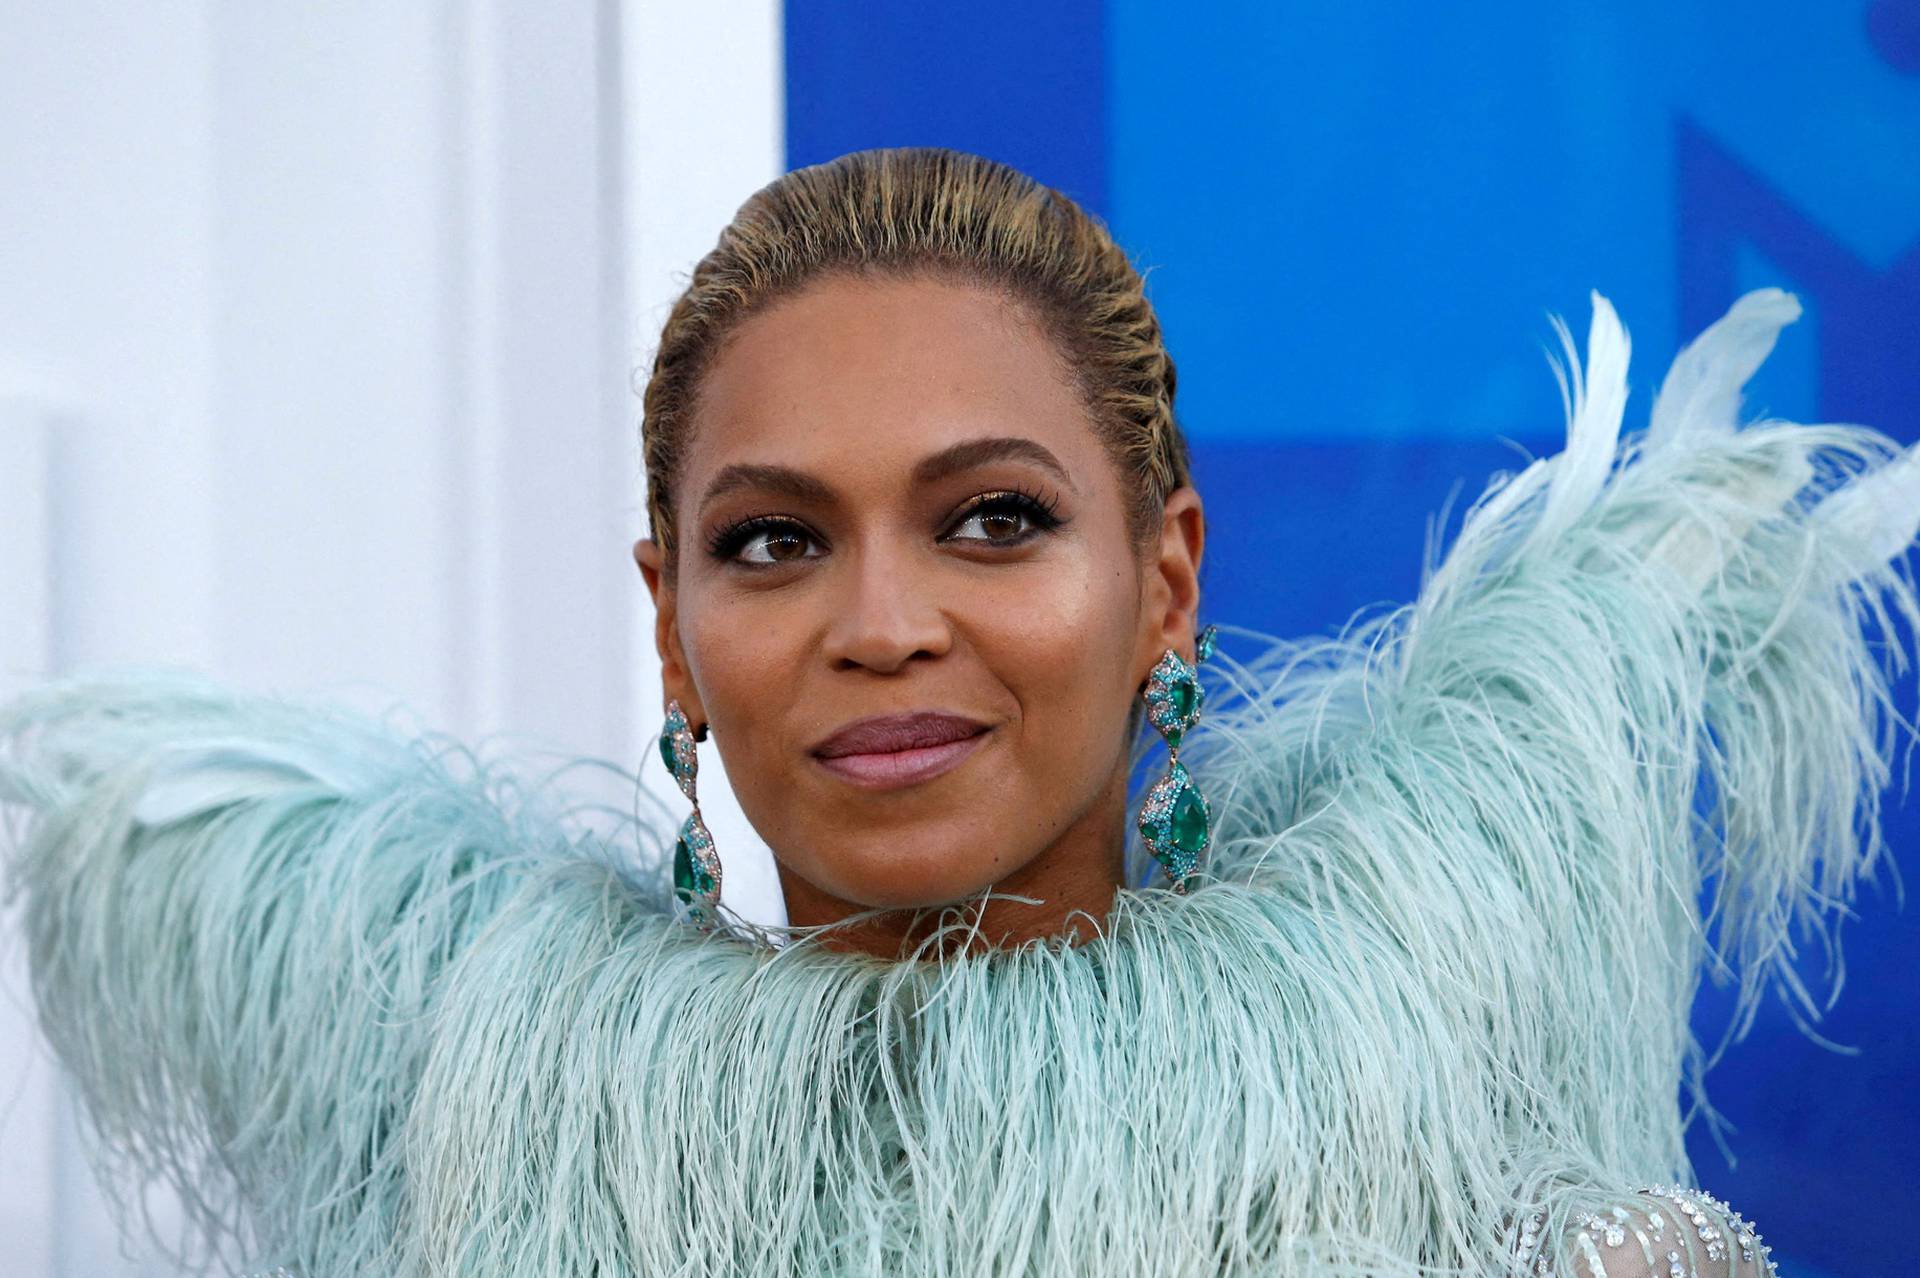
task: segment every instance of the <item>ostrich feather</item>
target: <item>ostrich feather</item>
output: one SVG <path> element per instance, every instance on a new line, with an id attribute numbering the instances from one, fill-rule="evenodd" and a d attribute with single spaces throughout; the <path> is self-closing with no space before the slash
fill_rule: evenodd
<path id="1" fill-rule="evenodd" d="M 1763 288 L 1744 295 L 1727 313 L 1687 346 L 1675 360 L 1654 401 L 1648 433 L 1649 446 L 1665 446 L 1690 432 L 1724 435 L 1735 429 L 1742 389 L 1772 351 L 1782 328 L 1798 319 L 1802 312 L 1798 299 L 1779 288 Z"/>

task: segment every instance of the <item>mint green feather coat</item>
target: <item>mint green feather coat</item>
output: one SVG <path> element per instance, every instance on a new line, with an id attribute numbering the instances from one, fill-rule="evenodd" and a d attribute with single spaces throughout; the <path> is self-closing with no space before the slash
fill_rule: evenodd
<path id="1" fill-rule="evenodd" d="M 1765 1273 L 1765 1247 L 1721 1203 L 1667 1187 L 1690 1181 L 1681 1116 L 1770 986 L 1811 1019 L 1822 1005 L 1792 961 L 1809 938 L 1832 945 L 1838 915 L 1883 854 L 1876 814 L 1896 740 L 1885 667 L 1917 613 L 1904 559 L 1920 516 L 1920 459 L 1866 428 L 1735 422 L 1741 388 L 1798 305 L 1773 289 L 1750 295 L 1674 363 L 1643 431 L 1622 439 L 1627 336 L 1598 295 L 1584 371 L 1568 338 L 1568 447 L 1489 487 L 1411 606 L 1325 641 L 1277 645 L 1213 668 L 1208 717 L 1183 753 L 1219 820 L 1213 849 L 1194 893 L 1124 890 L 1097 940 L 895 964 L 800 941 L 775 949 L 674 921 L 659 828 L 593 835 L 556 794 L 447 741 L 176 675 L 97 675 L 52 683 L 0 710 L 6 860 L 45 1031 L 79 1086 L 112 1184 L 160 1175 L 180 1189 L 220 1255 L 322 1278 L 687 1275 L 1332 1275 Z M 1703 974 L 1739 989 L 1724 1039 L 1696 1041 L 1688 1009 Z"/>

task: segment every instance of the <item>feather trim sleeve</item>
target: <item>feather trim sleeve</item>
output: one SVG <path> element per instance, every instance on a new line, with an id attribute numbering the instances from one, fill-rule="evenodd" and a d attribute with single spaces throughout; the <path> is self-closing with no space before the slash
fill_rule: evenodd
<path id="1" fill-rule="evenodd" d="M 1789 294 L 1751 293 L 1675 360 L 1643 433 L 1622 439 L 1628 341 L 1611 307 L 1597 293 L 1584 371 L 1566 329 L 1568 445 L 1487 490 L 1412 605 L 1321 643 L 1279 646 L 1224 675 L 1230 706 L 1192 753 L 1221 818 L 1215 874 L 1280 890 L 1340 937 L 1363 937 L 1398 966 L 1434 974 L 1434 996 L 1480 1027 L 1514 1145 L 1620 1187 L 1685 1172 L 1674 1099 L 1682 1085 L 1704 1107 L 1704 1073 L 1722 1049 L 1744 1035 L 1766 987 L 1776 987 L 1804 1026 L 1822 1010 L 1796 962 L 1808 937 L 1822 944 L 1834 992 L 1841 981 L 1837 920 L 1882 853 L 1878 807 L 1899 725 L 1888 691 L 1917 611 L 1904 556 L 1920 522 L 1920 458 L 1865 427 L 1735 422 L 1741 387 L 1800 308 Z M 1688 1014 L 1701 973 L 1737 986 L 1736 1010 L 1719 1043 L 1694 1041 Z"/>
<path id="2" fill-rule="evenodd" d="M 291 1237 L 326 1237 L 341 1255 L 378 1256 L 393 1236 L 404 1197 L 398 1132 L 421 1070 L 444 973 L 528 875 L 568 843 L 556 818 L 535 795 L 450 744 L 403 736 L 337 712 L 241 695 L 183 675 L 82 678 L 49 685 L 10 704 L 0 725 L 0 798 L 12 806 L 9 897 L 19 901 L 42 1024 L 84 1098 L 109 1186 L 125 1191 L 156 1172 L 174 1184 L 212 1240 L 247 1228 L 242 1249 L 286 1250 Z"/>

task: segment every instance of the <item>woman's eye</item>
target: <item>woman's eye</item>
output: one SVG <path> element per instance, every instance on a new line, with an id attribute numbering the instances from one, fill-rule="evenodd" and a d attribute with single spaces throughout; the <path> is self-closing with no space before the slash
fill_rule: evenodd
<path id="1" fill-rule="evenodd" d="M 782 563 L 805 558 L 816 548 L 811 537 L 797 528 L 784 528 L 764 531 L 753 536 L 743 545 L 738 557 L 746 562 L 761 563 Z"/>
<path id="2" fill-rule="evenodd" d="M 786 521 L 748 522 L 722 533 L 713 548 L 718 557 L 752 565 L 782 564 L 818 556 L 823 550 L 817 539 L 802 526 Z"/>
<path id="3" fill-rule="evenodd" d="M 1059 521 L 1038 502 L 1019 494 L 1004 494 L 983 499 L 971 507 L 943 538 L 950 541 L 968 541 L 990 545 L 1009 545 L 1022 542 L 1035 532 L 1056 526 Z"/>

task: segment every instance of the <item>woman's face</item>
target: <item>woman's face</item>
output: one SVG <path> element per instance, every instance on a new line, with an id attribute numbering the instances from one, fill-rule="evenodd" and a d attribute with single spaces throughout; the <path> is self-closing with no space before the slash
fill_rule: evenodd
<path id="1" fill-rule="evenodd" d="M 676 491 L 677 563 L 666 575 L 653 542 L 635 546 L 655 596 L 667 695 L 711 729 L 745 813 L 776 854 L 793 903 L 793 879 L 848 905 L 893 907 L 943 904 L 1015 879 L 1055 849 L 1074 849 L 1111 888 L 1118 875 L 1131 706 L 1152 665 L 1169 646 L 1191 653 L 1200 527 L 1198 499 L 1186 488 L 1169 501 L 1164 526 L 1144 550 L 1128 529 L 1126 491 L 1052 342 L 1024 308 L 983 287 L 935 279 L 825 277 L 740 324 L 707 371 Z"/>

